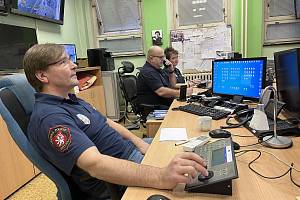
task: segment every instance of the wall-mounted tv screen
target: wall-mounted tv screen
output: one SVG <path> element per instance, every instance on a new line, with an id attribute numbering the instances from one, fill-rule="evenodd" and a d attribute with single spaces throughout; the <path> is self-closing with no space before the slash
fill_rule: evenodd
<path id="1" fill-rule="evenodd" d="M 18 69 L 22 68 L 23 57 L 28 49 L 35 44 L 37 44 L 37 39 L 36 30 L 31 28 L 22 27 L 4 24 L 0 24 L 0 70 L 14 69 Z"/>
<path id="2" fill-rule="evenodd" d="M 64 12 L 64 6 L 65 0 L 16 0 L 12 0 L 11 11 L 13 13 L 27 16 L 43 20 L 60 24 L 63 24 Z"/>

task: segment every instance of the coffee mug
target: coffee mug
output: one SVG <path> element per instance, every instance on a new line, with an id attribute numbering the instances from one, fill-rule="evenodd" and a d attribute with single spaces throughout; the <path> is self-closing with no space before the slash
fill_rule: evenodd
<path id="1" fill-rule="evenodd" d="M 211 129 L 212 121 L 212 117 L 208 116 L 199 116 L 198 121 L 198 127 L 200 131 L 210 131 Z"/>

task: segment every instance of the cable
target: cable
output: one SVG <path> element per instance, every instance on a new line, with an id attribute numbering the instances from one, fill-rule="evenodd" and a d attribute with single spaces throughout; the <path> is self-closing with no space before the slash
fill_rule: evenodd
<path id="1" fill-rule="evenodd" d="M 295 168 L 293 163 L 289 164 L 285 161 L 284 161 L 274 154 L 268 151 L 262 150 L 258 150 L 246 149 L 248 150 L 244 150 L 235 152 L 236 154 L 240 154 L 236 156 L 236 157 L 244 155 L 245 153 L 252 152 L 258 152 L 259 154 L 257 157 L 248 164 L 249 169 L 255 173 L 256 174 L 264 178 L 269 179 L 277 179 L 282 177 L 289 173 L 291 182 L 295 185 L 295 186 L 300 187 L 300 184 L 296 183 L 293 178 L 292 173 L 293 170 L 297 171 L 295 172 L 300 172 L 297 168 Z M 264 175 L 255 170 L 252 166 L 253 163 L 259 159 L 262 154 L 262 152 L 266 153 L 273 156 L 276 159 L 285 165 L 289 167 L 289 169 L 285 172 L 282 174 L 278 176 L 270 177 Z"/>
<path id="2" fill-rule="evenodd" d="M 262 140 L 258 140 L 258 142 L 256 143 L 242 146 L 239 147 L 247 147 L 254 146 L 258 144 L 261 144 L 262 142 Z"/>
<path id="3" fill-rule="evenodd" d="M 231 134 L 232 136 L 241 137 L 255 137 L 257 136 L 251 135 L 243 135 Z"/>
<path id="4" fill-rule="evenodd" d="M 290 179 L 294 185 L 297 185 L 295 186 L 300 187 L 300 184 L 297 184 L 293 179 L 292 174 L 292 170 L 294 169 L 291 169 L 290 172 Z M 290 165 L 293 166 L 293 163 Z"/>

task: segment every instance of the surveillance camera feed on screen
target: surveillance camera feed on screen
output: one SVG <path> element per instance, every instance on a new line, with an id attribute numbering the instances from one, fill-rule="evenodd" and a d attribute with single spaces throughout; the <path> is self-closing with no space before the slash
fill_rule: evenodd
<path id="1" fill-rule="evenodd" d="M 77 62 L 76 48 L 75 44 L 63 44 L 64 47 L 67 54 L 72 62 L 75 63 Z"/>
<path id="2" fill-rule="evenodd" d="M 34 15 L 41 16 L 51 19 L 56 20 L 61 20 L 61 1 L 59 0 L 18 0 L 18 10 L 25 13 L 29 13 Z"/>
<path id="3" fill-rule="evenodd" d="M 246 58 L 242 59 L 238 59 L 232 60 L 227 59 L 223 60 L 216 60 L 213 62 L 212 79 L 212 90 L 214 94 L 227 95 L 232 96 L 236 95 L 245 97 L 251 99 L 258 100 L 261 94 L 261 92 L 264 86 L 265 80 L 266 62 L 266 58 Z"/>

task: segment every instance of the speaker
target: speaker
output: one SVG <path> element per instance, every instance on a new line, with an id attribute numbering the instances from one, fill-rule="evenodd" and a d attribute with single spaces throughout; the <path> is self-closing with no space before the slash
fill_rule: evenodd
<path id="1" fill-rule="evenodd" d="M 114 60 L 111 55 L 111 52 L 106 51 L 106 48 L 97 48 L 95 49 L 87 49 L 88 63 L 89 67 L 97 66 L 101 66 L 101 70 L 104 71 L 112 71 L 115 69 Z"/>

